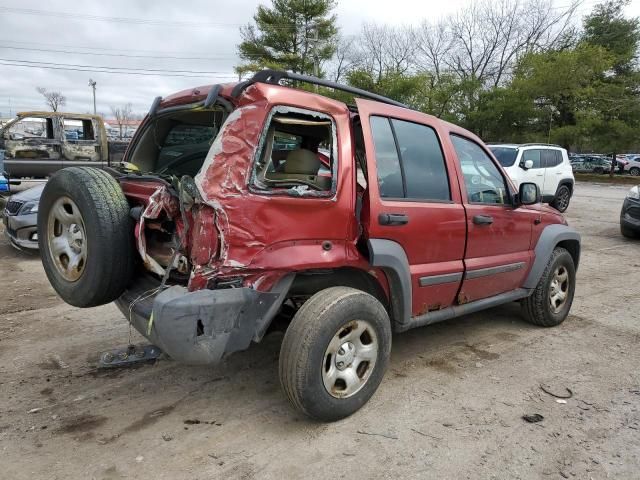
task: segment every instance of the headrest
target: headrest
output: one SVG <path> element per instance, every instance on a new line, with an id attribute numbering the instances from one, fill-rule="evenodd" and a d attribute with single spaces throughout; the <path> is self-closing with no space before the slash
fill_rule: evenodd
<path id="1" fill-rule="evenodd" d="M 287 156 L 284 171 L 285 173 L 311 175 L 317 175 L 319 169 L 322 164 L 315 153 L 306 149 L 298 149 L 290 152 Z"/>

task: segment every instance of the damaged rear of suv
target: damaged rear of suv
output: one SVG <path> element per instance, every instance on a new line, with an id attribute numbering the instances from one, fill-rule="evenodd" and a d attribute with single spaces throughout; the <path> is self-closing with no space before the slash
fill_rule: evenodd
<path id="1" fill-rule="evenodd" d="M 280 356 L 280 376 L 284 391 L 295 407 L 314 418 L 333 420 L 347 416 L 362 406 L 377 389 L 388 363 L 392 331 L 402 331 L 510 301 L 522 300 L 526 318 L 545 327 L 563 322 L 571 305 L 580 250 L 579 237 L 555 211 L 537 205 L 540 198 L 536 185 L 524 183 L 517 192 L 481 142 L 470 133 L 377 95 L 305 76 L 267 70 L 240 84 L 200 87 L 155 101 L 125 155 L 125 166 L 115 169 L 69 168 L 55 174 L 44 189 L 38 216 L 39 240 L 45 272 L 64 301 L 82 308 L 114 302 L 137 330 L 174 359 L 191 364 L 215 364 L 228 355 L 261 340 L 277 316 L 289 321 Z M 282 80 L 318 83 L 357 95 L 356 106 L 281 84 Z"/>

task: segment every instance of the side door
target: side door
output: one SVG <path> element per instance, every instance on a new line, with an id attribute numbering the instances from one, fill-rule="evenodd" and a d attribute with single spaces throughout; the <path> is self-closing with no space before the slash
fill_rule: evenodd
<path id="1" fill-rule="evenodd" d="M 513 290 L 520 287 L 530 268 L 533 256 L 530 247 L 533 223 L 537 212 L 523 208 L 514 208 L 511 203 L 510 185 L 502 171 L 494 162 L 483 146 L 474 139 L 453 133 L 449 135 L 455 151 L 464 183 L 461 187 L 467 222 L 467 240 L 464 258 L 465 272 L 458 299 L 459 303 L 466 303 Z"/>
<path id="2" fill-rule="evenodd" d="M 463 274 L 464 267 L 463 260 L 465 240 L 465 212 L 460 200 L 459 185 L 451 159 L 444 155 L 439 127 L 431 117 L 402 109 L 364 100 L 357 100 L 363 131 L 367 159 L 368 191 L 366 236 L 395 241 L 404 249 L 409 263 L 412 286 L 412 315 L 416 316 L 454 304 Z"/>
<path id="3" fill-rule="evenodd" d="M 523 172 L 520 178 L 520 183 L 527 182 L 536 183 L 539 187 L 542 195 L 543 193 L 543 187 L 545 180 L 545 170 L 542 158 L 542 149 L 524 149 L 519 162 L 519 167 L 523 169 Z M 531 168 L 524 170 L 524 169 L 525 162 L 529 160 L 534 164 Z M 519 187 L 519 184 L 515 186 Z"/>
<path id="4" fill-rule="evenodd" d="M 100 148 L 100 141 L 96 134 L 96 127 L 91 119 L 75 119 L 71 117 L 64 117 L 62 120 L 62 141 L 63 167 L 76 166 L 100 166 L 101 155 Z"/>
<path id="5" fill-rule="evenodd" d="M 563 174 L 563 164 L 562 151 L 555 149 L 542 149 L 541 161 L 545 168 L 544 187 L 544 191 L 540 190 L 543 196 L 543 200 L 547 201 L 551 201 L 553 196 L 555 196 L 558 186 Z"/>
<path id="6" fill-rule="evenodd" d="M 49 118 L 33 117 L 26 117 L 20 119 L 4 131 L 4 137 L 5 159 L 4 163 L 5 169 L 10 176 L 15 178 L 28 177 L 43 177 L 48 176 L 62 167 L 60 141 L 58 135 L 58 117 Z"/>

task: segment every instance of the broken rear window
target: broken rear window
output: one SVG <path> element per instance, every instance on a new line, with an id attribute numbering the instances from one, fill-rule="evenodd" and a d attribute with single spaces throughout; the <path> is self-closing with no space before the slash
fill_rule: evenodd
<path id="1" fill-rule="evenodd" d="M 271 113 L 262 138 L 261 148 L 254 166 L 252 186 L 260 190 L 270 192 L 280 192 L 296 195 L 329 195 L 334 191 L 335 179 L 335 126 L 331 117 L 324 114 L 288 107 L 276 107 Z"/>
<path id="2" fill-rule="evenodd" d="M 141 172 L 148 172 L 179 177 L 186 175 L 195 176 L 200 169 L 225 117 L 224 111 L 219 110 L 186 110 L 160 116 L 147 126 L 135 146 L 129 161 L 137 166 Z"/>

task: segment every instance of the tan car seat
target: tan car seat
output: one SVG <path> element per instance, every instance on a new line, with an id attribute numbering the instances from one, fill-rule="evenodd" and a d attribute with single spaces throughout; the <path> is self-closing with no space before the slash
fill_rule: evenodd
<path id="1" fill-rule="evenodd" d="M 283 173 L 274 172 L 270 172 L 265 175 L 266 180 L 302 180 L 317 185 L 320 190 L 331 190 L 331 178 L 318 176 L 317 174 L 322 164 L 315 153 L 306 149 L 297 149 L 291 151 L 287 156 Z"/>

